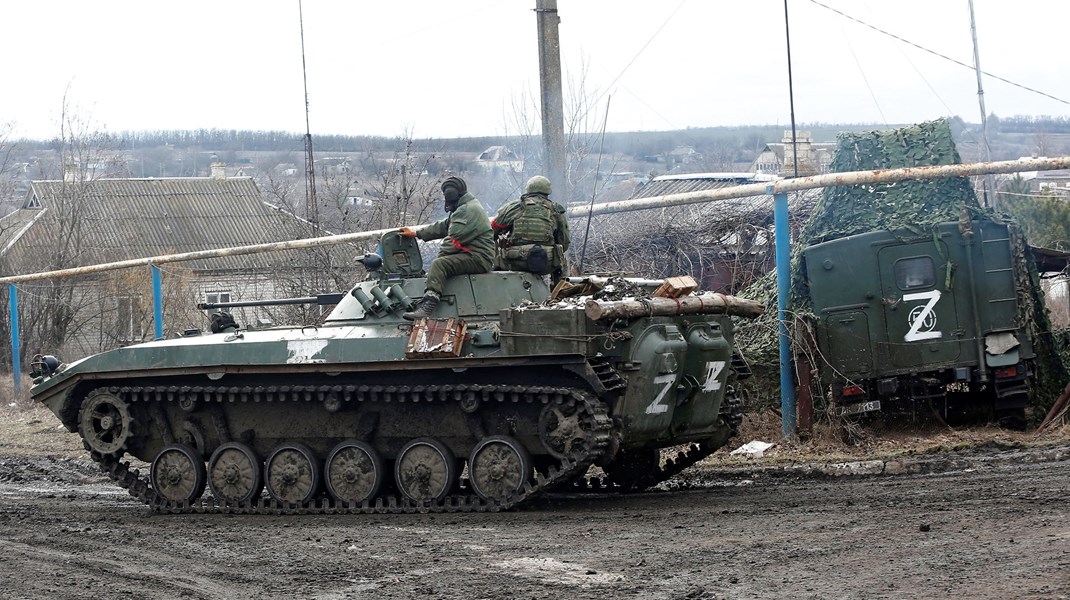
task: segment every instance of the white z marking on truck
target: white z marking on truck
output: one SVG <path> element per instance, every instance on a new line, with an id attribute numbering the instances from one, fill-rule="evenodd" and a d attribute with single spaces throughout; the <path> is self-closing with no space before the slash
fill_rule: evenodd
<path id="1" fill-rule="evenodd" d="M 703 384 L 702 391 L 705 392 L 718 391 L 721 387 L 721 383 L 717 380 L 726 365 L 725 361 L 711 361 L 706 363 L 706 378 Z"/>
<path id="2" fill-rule="evenodd" d="M 668 404 L 663 404 L 662 401 L 672 386 L 676 379 L 676 375 L 672 374 L 667 374 L 653 378 L 653 384 L 665 384 L 656 397 L 644 411 L 648 414 L 661 414 L 667 412 L 669 408 Z"/>
<path id="3" fill-rule="evenodd" d="M 924 300 L 928 300 L 928 302 L 910 323 L 910 328 L 904 337 L 905 341 L 910 342 L 943 337 L 941 331 L 919 331 L 922 326 L 930 317 L 935 324 L 935 315 L 933 311 L 941 296 L 940 290 L 932 290 L 927 292 L 921 292 L 903 295 L 903 301 Z"/>

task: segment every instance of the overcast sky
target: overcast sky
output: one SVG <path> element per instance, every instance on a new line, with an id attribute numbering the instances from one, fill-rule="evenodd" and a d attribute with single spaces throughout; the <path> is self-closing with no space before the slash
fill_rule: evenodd
<path id="1" fill-rule="evenodd" d="M 74 113 L 107 131 L 208 128 L 305 131 L 298 0 L 68 1 L 4 2 L 0 41 L 6 84 L 0 98 L 0 123 L 14 122 L 16 136 L 48 138 L 56 135 L 65 90 Z M 303 6 L 311 132 L 395 136 L 410 130 L 417 138 L 514 134 L 516 105 L 539 94 L 535 0 L 305 0 Z M 790 122 L 783 0 L 558 0 L 565 92 L 581 93 L 594 107 L 590 128 L 597 131 L 609 97 L 608 130 L 624 131 Z M 807 122 L 902 124 L 955 115 L 979 122 L 975 72 L 843 17 L 822 4 L 947 57 L 973 65 L 968 0 L 796 0 L 789 0 L 796 119 Z M 1048 98 L 987 76 L 983 79 L 987 111 L 999 115 L 1070 115 L 1070 68 L 1066 64 L 1067 43 L 1063 30 L 1070 21 L 1070 0 L 974 0 L 982 70 L 1058 98 Z"/>

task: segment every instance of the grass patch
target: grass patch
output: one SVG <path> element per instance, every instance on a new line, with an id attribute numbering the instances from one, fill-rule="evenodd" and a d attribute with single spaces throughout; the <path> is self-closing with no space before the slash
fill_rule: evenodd
<path id="1" fill-rule="evenodd" d="M 1005 450 L 1065 445 L 1070 444 L 1070 424 L 1064 424 L 1037 435 L 1032 430 L 1020 432 L 1006 430 L 993 425 L 978 425 L 952 427 L 942 423 L 918 421 L 907 418 L 878 421 L 861 425 L 840 419 L 824 419 L 815 425 L 810 437 L 791 440 L 782 439 L 780 414 L 772 410 L 746 414 L 738 435 L 706 461 L 721 465 L 730 465 L 760 462 L 768 464 L 802 462 L 842 462 L 884 459 L 916 455 L 934 455 L 986 450 Z M 776 443 L 759 459 L 730 455 L 730 451 L 752 440 Z"/>

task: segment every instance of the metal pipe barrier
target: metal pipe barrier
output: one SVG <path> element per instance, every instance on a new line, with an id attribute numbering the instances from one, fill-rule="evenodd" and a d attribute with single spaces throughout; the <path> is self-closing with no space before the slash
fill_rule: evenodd
<path id="1" fill-rule="evenodd" d="M 569 217 L 616 213 L 758 196 L 772 195 L 774 199 L 774 222 L 778 284 L 778 318 L 779 322 L 782 429 L 786 438 L 794 435 L 796 409 L 793 382 L 793 371 L 787 332 L 787 304 L 790 245 L 786 193 L 835 186 L 886 184 L 909 180 L 930 180 L 956 177 L 1065 169 L 1070 168 L 1070 156 L 1002 161 L 834 173 L 742 185 L 708 191 L 691 192 L 573 207 L 566 209 Z M 9 290 L 14 376 L 16 389 L 20 390 L 19 336 L 17 322 L 17 292 L 14 284 L 21 282 L 75 276 L 148 265 L 153 268 L 155 307 L 160 307 L 158 264 L 286 250 L 302 249 L 375 239 L 397 229 L 392 228 L 287 241 L 156 256 L 44 272 L 2 277 L 0 282 L 9 284 Z M 157 335 L 162 336 L 162 310 L 156 309 Z"/>

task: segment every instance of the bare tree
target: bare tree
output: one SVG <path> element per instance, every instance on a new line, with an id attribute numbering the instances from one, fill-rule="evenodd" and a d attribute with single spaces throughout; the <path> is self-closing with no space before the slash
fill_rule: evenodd
<path id="1" fill-rule="evenodd" d="M 694 276 L 705 289 L 734 294 L 770 271 L 774 263 L 771 198 L 766 195 L 746 198 L 628 213 L 597 216 L 592 220 L 592 233 L 587 248 L 585 269 L 589 272 L 620 273 L 652 277 L 664 277 L 686 274 Z M 819 194 L 815 192 L 799 194 L 792 199 L 793 214 L 804 220 Z"/>
<path id="2" fill-rule="evenodd" d="M 587 197 L 594 191 L 596 163 L 590 159 L 598 150 L 598 140 L 603 116 L 599 111 L 598 102 L 600 95 L 597 89 L 589 89 L 587 81 L 589 68 L 587 60 L 583 60 L 579 72 L 575 74 L 569 73 L 567 91 L 563 106 L 566 161 L 566 184 L 570 190 L 558 192 L 559 197 L 577 200 Z M 524 171 L 514 176 L 518 190 L 527 178 L 537 174 L 545 174 L 546 159 L 543 155 L 543 145 L 538 131 L 541 120 L 541 108 L 535 95 L 525 91 L 512 98 L 510 111 L 504 115 L 505 135 L 515 137 L 518 145 L 514 150 L 524 158 Z M 606 163 L 605 168 L 613 168 Z"/>
<path id="3" fill-rule="evenodd" d="M 11 168 L 15 147 L 9 140 L 14 129 L 14 123 L 9 122 L 0 124 L 0 199 L 10 199 L 13 195 L 14 184 L 8 176 L 8 172 Z M 10 321 L 9 304 L 5 301 L 0 307 L 0 332 L 4 339 L 10 339 Z M 0 349 L 0 357 L 3 361 L 2 369 L 6 371 L 11 362 L 11 348 L 5 344 Z M 4 220 L 0 220 L 0 238 L 6 238 L 5 231 L 15 226 L 8 223 Z"/>
<path id="4" fill-rule="evenodd" d="M 429 221 L 435 211 L 439 179 L 430 173 L 439 171 L 432 167 L 438 156 L 435 151 L 419 149 L 410 130 L 396 139 L 394 150 L 388 154 L 367 149 L 357 165 L 346 161 L 323 165 L 317 168 L 318 223 L 311 223 L 299 217 L 304 205 L 304 195 L 298 181 L 273 169 L 263 170 L 259 183 L 270 203 L 292 216 L 283 230 L 273 233 L 279 239 L 296 239 L 323 235 L 399 227 Z M 308 296 L 326 292 L 348 289 L 358 268 L 354 266 L 354 256 L 375 250 L 375 243 L 361 245 L 349 244 L 311 249 L 291 254 L 287 263 L 298 267 L 277 272 L 277 286 L 292 296 Z M 271 311 L 274 317 L 290 322 L 311 322 L 323 317 L 319 307 L 299 305 Z"/>
<path id="5" fill-rule="evenodd" d="M 18 145 L 10 141 L 14 130 L 14 122 L 0 123 L 0 201 L 5 201 L 13 197 L 15 186 L 14 181 L 10 176 L 14 166 L 15 153 Z"/>
<path id="6" fill-rule="evenodd" d="M 26 252 L 13 259 L 19 261 L 17 265 L 5 259 L 7 269 L 23 273 L 64 269 L 82 264 L 91 248 L 91 241 L 102 218 L 90 212 L 94 180 L 101 177 L 125 175 L 126 169 L 120 153 L 114 150 L 111 135 L 95 128 L 90 118 L 82 118 L 70 107 L 69 96 L 64 94 L 60 122 L 58 164 L 53 165 L 51 175 L 59 181 L 58 185 L 50 187 L 51 194 L 42 200 L 42 209 L 50 214 L 34 226 L 43 231 L 40 238 L 48 241 L 47 251 Z M 20 330 L 24 339 L 24 352 L 32 353 L 40 349 L 55 351 L 86 336 L 92 324 L 82 317 L 97 301 L 85 279 L 59 279 L 23 286 L 25 293 L 20 296 Z"/>
<path id="7" fill-rule="evenodd" d="M 395 139 L 395 149 L 388 155 L 381 155 L 367 150 L 362 166 L 368 197 L 353 208 L 359 222 L 367 229 L 384 229 L 427 222 L 433 215 L 437 206 L 438 188 L 442 178 L 430 175 L 429 167 L 436 158 L 436 151 L 417 148 L 411 128 Z"/>

